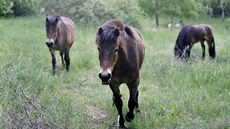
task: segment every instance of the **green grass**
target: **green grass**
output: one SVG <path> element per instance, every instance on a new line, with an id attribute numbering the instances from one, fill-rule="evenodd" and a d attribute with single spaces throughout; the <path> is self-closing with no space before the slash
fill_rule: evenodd
<path id="1" fill-rule="evenodd" d="M 115 106 L 112 105 L 112 93 L 108 86 L 102 86 L 98 75 L 99 65 L 98 54 L 95 43 L 95 37 L 97 26 L 85 26 L 77 24 L 76 33 L 76 40 L 70 52 L 71 63 L 70 68 L 70 72 L 66 72 L 62 67 L 60 58 L 58 53 L 56 53 L 58 59 L 57 64 L 57 75 L 53 76 L 51 73 L 51 58 L 45 43 L 46 38 L 44 26 L 44 17 L 30 17 L 28 18 L 20 18 L 0 19 L 0 124 L 0 128 L 67 128 L 71 129 L 76 128 L 82 129 L 91 128 L 97 128 L 101 129 L 110 128 L 117 128 L 117 112 Z M 174 128 L 203 128 L 207 129 L 214 128 L 218 129 L 221 128 L 226 129 L 230 128 L 230 80 L 229 76 L 230 72 L 230 42 L 228 25 L 222 22 L 218 19 L 187 20 L 184 22 L 193 24 L 204 23 L 211 25 L 215 37 L 217 56 L 215 60 L 209 60 L 206 46 L 206 59 L 202 61 L 200 44 L 194 45 L 191 54 L 191 59 L 186 63 L 179 62 L 174 58 L 173 49 L 179 29 L 170 30 L 163 27 L 157 29 L 152 27 L 147 20 L 143 22 L 141 31 L 145 40 L 146 55 L 141 72 L 141 82 L 139 87 L 140 93 L 139 100 L 141 111 L 131 123 L 126 123 L 130 128 L 139 129 L 165 128 L 169 129 Z M 123 109 L 125 114 L 128 110 L 127 104 L 129 95 L 126 86 L 122 84 L 121 89 L 122 97 L 124 104 Z"/>

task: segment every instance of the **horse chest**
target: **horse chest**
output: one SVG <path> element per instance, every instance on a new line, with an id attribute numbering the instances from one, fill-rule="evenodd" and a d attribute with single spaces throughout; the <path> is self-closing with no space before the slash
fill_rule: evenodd
<path id="1" fill-rule="evenodd" d="M 139 73 L 137 69 L 135 68 L 130 67 L 127 65 L 128 66 L 119 67 L 115 67 L 112 73 L 113 77 L 112 75 L 112 80 L 117 81 L 115 82 L 126 83 L 130 82 L 138 77 Z"/>
<path id="2" fill-rule="evenodd" d="M 66 48 L 66 43 L 58 41 L 56 41 L 55 44 L 55 49 L 58 50 L 64 51 Z"/>

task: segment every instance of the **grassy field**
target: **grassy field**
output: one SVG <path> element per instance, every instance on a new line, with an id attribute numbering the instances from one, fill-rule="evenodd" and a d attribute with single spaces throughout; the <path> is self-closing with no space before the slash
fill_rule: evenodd
<path id="1" fill-rule="evenodd" d="M 0 19 L 0 128 L 44 128 L 61 129 L 65 128 L 74 129 L 103 129 L 118 128 L 117 121 L 117 112 L 115 106 L 112 105 L 112 93 L 108 86 L 102 86 L 98 75 L 99 65 L 98 54 L 95 42 L 95 37 L 97 26 L 83 26 L 77 24 L 76 35 L 76 40 L 70 52 L 71 63 L 70 68 L 70 72 L 66 72 L 62 67 L 60 58 L 57 52 L 57 75 L 53 76 L 51 73 L 51 58 L 48 49 L 45 44 L 46 38 L 44 24 L 44 17 L 31 17 L 29 18 L 20 18 Z M 186 23 L 196 24 L 201 23 L 209 24 L 213 30 L 216 43 L 217 56 L 215 60 L 209 60 L 206 46 L 206 59 L 202 61 L 200 44 L 194 45 L 191 54 L 191 58 L 187 63 L 183 63 L 175 59 L 173 53 L 173 49 L 179 29 L 170 30 L 163 27 L 157 29 L 147 20 L 143 20 L 141 31 L 145 40 L 146 54 L 143 66 L 141 72 L 141 82 L 139 88 L 140 92 L 139 99 L 141 113 L 136 115 L 135 119 L 130 123 L 125 123 L 129 128 L 136 129 L 151 129 L 155 128 L 178 129 L 182 128 L 191 129 L 230 129 L 230 41 L 229 32 L 230 26 L 226 23 L 222 22 L 218 19 L 207 19 L 205 20 L 185 20 Z M 127 104 L 128 100 L 128 91 L 125 85 L 121 85 L 122 98 L 124 103 L 123 109 L 125 114 L 128 110 Z"/>

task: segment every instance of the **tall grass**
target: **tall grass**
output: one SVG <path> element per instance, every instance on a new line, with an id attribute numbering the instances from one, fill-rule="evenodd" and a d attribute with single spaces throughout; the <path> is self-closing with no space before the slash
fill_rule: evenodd
<path id="1" fill-rule="evenodd" d="M 53 76 L 51 73 L 51 58 L 48 50 L 44 42 L 45 40 L 44 17 L 31 17 L 29 18 L 20 18 L 0 19 L 0 107 L 0 128 L 98 128 L 102 129 L 107 128 L 117 128 L 117 112 L 115 106 L 112 106 L 112 93 L 108 86 L 102 86 L 97 74 L 99 66 L 98 55 L 95 43 L 95 37 L 97 26 L 85 26 L 77 24 L 76 33 L 76 40 L 70 51 L 71 64 L 69 73 L 62 67 L 59 54 L 55 53 L 58 59 L 57 64 L 57 75 Z M 173 49 L 179 29 L 170 30 L 166 28 L 162 27 L 155 29 L 150 25 L 148 20 L 143 22 L 141 31 L 145 40 L 146 56 L 141 72 L 141 82 L 139 88 L 140 92 L 139 99 L 141 113 L 136 115 L 134 121 L 130 123 L 125 123 L 131 128 L 141 129 L 145 128 L 230 128 L 230 81 L 229 77 L 230 69 L 230 55 L 229 34 L 228 25 L 217 19 L 200 20 L 200 21 L 187 20 L 186 22 L 191 24 L 204 23 L 209 24 L 212 28 L 215 37 L 217 56 L 215 60 L 209 60 L 207 52 L 205 60 L 201 61 L 201 48 L 199 44 L 194 45 L 191 54 L 191 58 L 187 63 L 183 63 L 175 59 L 173 55 Z M 126 86 L 122 84 L 121 89 L 122 97 L 124 104 L 124 115 L 128 110 L 127 104 L 129 95 Z"/>

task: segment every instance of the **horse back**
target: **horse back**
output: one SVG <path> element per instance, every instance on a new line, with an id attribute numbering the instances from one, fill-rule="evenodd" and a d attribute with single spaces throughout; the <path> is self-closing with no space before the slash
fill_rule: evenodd
<path id="1" fill-rule="evenodd" d="M 60 18 L 59 27 L 58 34 L 59 32 L 58 38 L 58 42 L 61 47 L 61 48 L 65 49 L 69 49 L 72 45 L 74 41 L 75 29 L 75 25 L 73 21 L 66 17 L 61 16 Z"/>
<path id="2" fill-rule="evenodd" d="M 195 37 L 196 39 L 200 41 L 204 40 L 208 40 L 213 37 L 212 34 L 211 28 L 207 25 L 205 24 L 202 24 L 198 25 L 194 25 L 194 33 L 196 34 Z"/>
<path id="3" fill-rule="evenodd" d="M 135 43 L 137 44 L 137 48 L 139 55 L 139 70 L 141 68 L 144 58 L 145 54 L 145 50 L 143 37 L 138 29 L 134 28 L 135 27 L 130 27 L 133 33 L 133 38 L 135 38 L 136 42 Z"/>
<path id="4" fill-rule="evenodd" d="M 128 59 L 128 60 L 132 61 L 128 63 L 133 64 L 137 64 L 138 69 L 140 69 L 142 65 L 144 59 L 145 51 L 144 53 L 145 48 L 144 47 L 144 43 L 143 38 L 139 30 L 133 27 L 129 26 L 125 26 L 125 30 L 126 36 L 123 38 L 126 39 L 127 44 L 126 46 L 128 51 L 129 48 L 133 48 L 133 50 L 126 53 L 129 54 L 128 58 L 131 58 L 136 57 L 136 59 Z"/>

